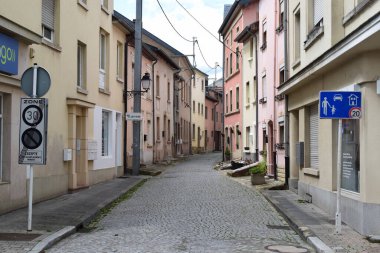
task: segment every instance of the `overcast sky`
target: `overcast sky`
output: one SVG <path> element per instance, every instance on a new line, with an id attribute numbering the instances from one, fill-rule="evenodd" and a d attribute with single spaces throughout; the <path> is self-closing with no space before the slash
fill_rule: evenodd
<path id="1" fill-rule="evenodd" d="M 212 82 L 215 75 L 215 71 L 209 67 L 215 67 L 215 61 L 222 67 L 222 44 L 219 42 L 207 32 L 174 0 L 159 0 L 166 14 L 177 31 L 184 37 L 189 40 L 196 36 L 203 54 L 207 63 L 203 59 L 197 46 L 195 47 L 196 63 L 197 68 L 208 74 L 211 82 Z M 166 19 L 159 6 L 157 0 L 143 0 L 143 28 L 152 33 L 184 54 L 190 56 L 193 52 L 193 43 L 187 41 L 183 39 L 175 32 Z M 219 38 L 218 30 L 222 24 L 224 4 L 232 4 L 234 0 L 178 0 L 197 20 L 218 38 Z M 131 20 L 135 19 L 136 13 L 135 5 L 137 0 L 114 0 L 114 9 L 121 13 Z M 218 71 L 217 78 L 222 78 L 221 68 L 217 68 Z M 192 57 L 189 57 L 190 62 L 193 62 Z"/>

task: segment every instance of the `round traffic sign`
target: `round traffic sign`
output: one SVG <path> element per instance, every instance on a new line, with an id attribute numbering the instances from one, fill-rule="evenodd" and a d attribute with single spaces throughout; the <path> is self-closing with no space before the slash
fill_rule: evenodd
<path id="1" fill-rule="evenodd" d="M 21 137 L 21 141 L 24 146 L 29 149 L 35 149 L 39 147 L 41 145 L 42 141 L 42 134 L 37 129 L 33 128 L 29 128 L 24 131 Z"/>
<path id="2" fill-rule="evenodd" d="M 354 107 L 350 109 L 349 113 L 349 117 L 353 119 L 360 119 L 361 117 L 361 108 L 357 107 Z"/>
<path id="3" fill-rule="evenodd" d="M 30 126 L 35 126 L 39 124 L 42 120 L 43 116 L 42 111 L 42 109 L 36 105 L 29 105 L 23 110 L 22 114 L 22 118 L 25 123 Z"/>
<path id="4" fill-rule="evenodd" d="M 50 87 L 51 81 L 49 73 L 43 68 L 38 66 L 37 71 L 37 80 L 36 95 L 37 97 L 41 97 L 47 93 Z M 31 97 L 33 97 L 33 77 L 34 67 L 29 67 L 23 74 L 21 78 L 21 88 L 24 92 L 26 94 Z"/>

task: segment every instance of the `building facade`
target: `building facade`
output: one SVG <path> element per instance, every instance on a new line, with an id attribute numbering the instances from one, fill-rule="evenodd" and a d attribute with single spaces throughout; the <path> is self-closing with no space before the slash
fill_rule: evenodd
<path id="1" fill-rule="evenodd" d="M 223 130 L 222 124 L 223 120 L 223 102 L 222 104 L 223 95 L 222 91 L 219 87 L 211 86 L 206 86 L 205 105 L 205 152 L 218 151 L 222 151 L 222 144 L 223 140 L 222 136 Z"/>
<path id="2" fill-rule="evenodd" d="M 194 71 L 195 72 L 194 81 L 192 87 L 192 107 L 191 105 L 192 113 L 192 153 L 200 153 L 204 152 L 207 142 L 207 131 L 205 131 L 205 113 L 206 115 L 205 100 L 206 88 L 208 75 L 199 70 L 200 69 L 195 68 Z"/>
<path id="3" fill-rule="evenodd" d="M 289 0 L 288 5 L 289 34 L 288 55 L 289 78 L 279 88 L 279 92 L 288 96 L 289 124 L 290 178 L 290 187 L 298 189 L 299 196 L 311 196 L 313 203 L 333 216 L 336 209 L 337 174 L 337 156 L 341 155 L 343 164 L 341 169 L 342 221 L 364 235 L 380 234 L 380 206 L 379 189 L 377 180 L 380 176 L 378 168 L 379 160 L 376 149 L 379 144 L 380 137 L 378 129 L 379 119 L 376 112 L 380 105 L 379 77 L 380 33 L 380 1 L 305 1 Z M 323 90 L 346 91 L 362 91 L 362 117 L 358 120 L 343 120 L 342 142 L 342 155 L 337 153 L 338 125 L 337 120 L 319 119 L 319 93 Z"/>

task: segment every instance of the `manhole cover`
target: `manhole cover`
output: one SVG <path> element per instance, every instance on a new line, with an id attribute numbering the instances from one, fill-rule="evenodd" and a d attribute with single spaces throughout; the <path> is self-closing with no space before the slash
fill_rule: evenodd
<path id="1" fill-rule="evenodd" d="M 271 245 L 265 247 L 266 249 L 272 252 L 283 253 L 307 253 L 309 252 L 308 249 L 299 246 L 289 245 Z"/>
<path id="2" fill-rule="evenodd" d="M 0 241 L 31 241 L 40 236 L 42 235 L 40 234 L 34 234 L 26 233 L 28 234 L 18 233 L 0 233 Z"/>

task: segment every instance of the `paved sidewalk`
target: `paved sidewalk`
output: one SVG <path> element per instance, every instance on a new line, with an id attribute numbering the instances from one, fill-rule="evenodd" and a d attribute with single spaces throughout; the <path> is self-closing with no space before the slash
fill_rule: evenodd
<path id="1" fill-rule="evenodd" d="M 380 253 L 380 243 L 372 243 L 367 240 L 361 235 L 343 223 L 342 226 L 342 233 L 339 235 L 335 233 L 335 222 L 334 217 L 330 217 L 323 211 L 314 205 L 303 201 L 297 194 L 292 191 L 286 190 L 267 190 L 268 187 L 280 184 L 271 180 L 267 180 L 267 185 L 257 186 L 251 186 L 249 175 L 244 177 L 230 178 L 248 187 L 260 189 L 262 193 L 273 205 L 288 221 L 301 236 L 316 248 L 317 252 L 333 252 L 356 253 Z M 227 172 L 221 172 L 225 174 Z"/>
<path id="2" fill-rule="evenodd" d="M 119 178 L 106 182 L 94 185 L 87 189 L 71 194 L 64 195 L 50 200 L 41 202 L 33 205 L 32 227 L 33 231 L 27 233 L 27 208 L 20 209 L 0 216 L 0 237 L 11 237 L 11 240 L 0 240 L 0 252 L 8 253 L 39 252 L 50 246 L 59 240 L 75 232 L 80 227 L 90 222 L 98 213 L 102 209 L 147 177 L 141 176 L 127 178 Z M 36 238 L 31 238 L 35 235 Z"/>

